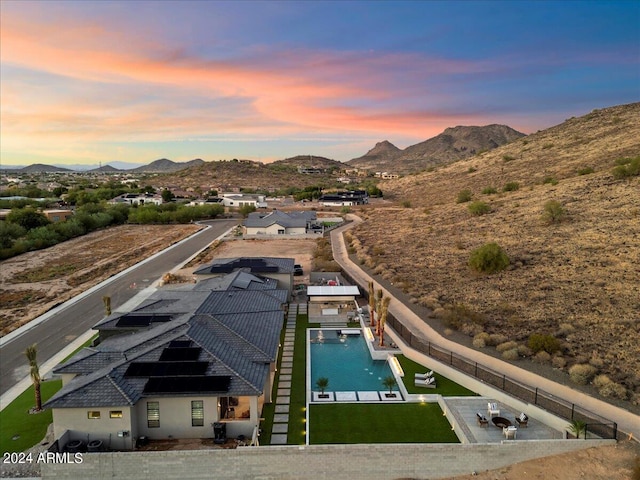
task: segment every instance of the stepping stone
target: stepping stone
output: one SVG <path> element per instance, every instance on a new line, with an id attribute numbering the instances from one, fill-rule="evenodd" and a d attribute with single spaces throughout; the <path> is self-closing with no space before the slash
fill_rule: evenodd
<path id="1" fill-rule="evenodd" d="M 271 445 L 286 445 L 287 443 L 287 435 L 285 434 L 273 434 L 271 437 Z"/>
<path id="2" fill-rule="evenodd" d="M 272 433 L 281 434 L 286 434 L 288 430 L 288 424 L 286 423 L 281 423 L 277 424 L 273 424 Z"/>
<path id="3" fill-rule="evenodd" d="M 281 368 L 292 368 L 292 362 L 290 361 L 283 361 L 281 364 Z"/>
<path id="4" fill-rule="evenodd" d="M 291 381 L 279 381 L 278 386 L 280 387 L 278 388 L 283 388 L 290 389 L 291 387 Z"/>
<path id="5" fill-rule="evenodd" d="M 276 404 L 281 404 L 279 405 L 288 404 L 286 405 L 290 404 L 290 396 L 284 396 L 280 397 L 277 397 L 276 400 Z"/>
<path id="6" fill-rule="evenodd" d="M 276 423 L 288 423 L 289 419 L 289 414 L 287 413 L 283 413 L 285 414 L 274 414 L 274 417 L 273 422 Z"/>
<path id="7" fill-rule="evenodd" d="M 279 378 L 280 382 L 285 381 L 291 381 L 291 377 L 293 377 L 289 374 L 281 374 Z"/>
<path id="8" fill-rule="evenodd" d="M 288 404 L 284 405 L 276 405 L 275 408 L 275 412 L 276 414 L 285 413 L 289 414 L 289 406 Z"/>
<path id="9" fill-rule="evenodd" d="M 292 374 L 292 368 L 290 367 L 284 367 L 286 368 L 281 368 L 280 371 L 281 374 Z"/>
<path id="10" fill-rule="evenodd" d="M 282 397 L 286 397 L 290 395 L 290 388 L 278 388 L 277 393 L 278 398 Z"/>

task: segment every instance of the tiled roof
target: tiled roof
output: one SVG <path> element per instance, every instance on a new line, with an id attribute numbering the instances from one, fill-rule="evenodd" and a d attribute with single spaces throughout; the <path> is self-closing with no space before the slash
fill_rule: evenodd
<path id="1" fill-rule="evenodd" d="M 222 258 L 214 260 L 212 264 L 199 268 L 192 273 L 196 274 L 229 273 L 235 270 L 242 269 L 247 269 L 252 273 L 293 273 L 295 260 L 291 258 L 267 257 L 251 258 L 253 257 L 237 257 L 233 258 Z"/>
<path id="2" fill-rule="evenodd" d="M 308 211 L 287 213 L 279 210 L 275 210 L 267 214 L 256 212 L 250 213 L 244 223 L 245 227 L 253 228 L 268 227 L 272 225 L 277 224 L 287 228 L 306 227 L 307 223 L 316 219 L 316 212 L 310 212 Z"/>
<path id="3" fill-rule="evenodd" d="M 210 292 L 209 295 L 195 312 L 197 314 L 202 314 L 206 313 L 213 314 L 248 313 L 265 312 L 282 310 L 282 305 L 288 301 L 288 291 L 284 290 L 254 291 L 230 290 L 232 291 L 218 291 Z"/>

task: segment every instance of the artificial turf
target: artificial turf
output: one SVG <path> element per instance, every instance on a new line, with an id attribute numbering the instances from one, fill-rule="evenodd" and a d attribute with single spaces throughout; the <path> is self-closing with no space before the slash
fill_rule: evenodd
<path id="1" fill-rule="evenodd" d="M 410 443 L 460 443 L 437 403 L 412 403 L 392 404 L 370 403 L 334 403 L 332 404 L 310 404 L 309 419 L 310 444 Z"/>
<path id="2" fill-rule="evenodd" d="M 429 369 L 407 358 L 403 355 L 396 355 L 397 358 L 404 372 L 403 380 L 408 393 L 411 394 L 438 394 L 444 396 L 474 396 L 478 394 L 441 375 L 437 372 L 433 373 L 436 380 L 436 388 L 434 389 L 414 386 L 414 373 L 426 373 Z"/>

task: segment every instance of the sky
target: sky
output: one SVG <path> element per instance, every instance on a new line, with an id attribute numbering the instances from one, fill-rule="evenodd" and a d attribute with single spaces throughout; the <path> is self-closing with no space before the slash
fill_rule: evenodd
<path id="1" fill-rule="evenodd" d="M 90 1 L 52 1 L 0 0 L 0 164 L 104 165 L 114 161 L 144 164 L 163 157 L 182 162 L 200 157 L 206 161 L 237 158 L 268 162 L 307 153 L 344 161 L 366 154 L 378 142 L 387 140 L 402 148 L 426 140 L 453 126 L 503 124 L 530 134 L 599 108 L 640 101 L 640 2 L 634 1 L 368 1 Z"/>

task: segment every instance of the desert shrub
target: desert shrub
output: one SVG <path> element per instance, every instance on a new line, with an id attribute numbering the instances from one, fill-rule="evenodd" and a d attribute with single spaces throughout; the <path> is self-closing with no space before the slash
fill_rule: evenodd
<path id="1" fill-rule="evenodd" d="M 534 353 L 525 345 L 519 345 L 518 348 L 518 352 L 521 357 L 529 357 Z"/>
<path id="2" fill-rule="evenodd" d="M 600 374 L 595 377 L 592 382 L 595 387 L 599 389 L 603 387 L 612 383 L 614 382 L 605 374 Z"/>
<path id="3" fill-rule="evenodd" d="M 473 173 L 477 171 L 477 168 L 473 167 L 469 167 L 467 171 L 469 173 Z"/>
<path id="4" fill-rule="evenodd" d="M 640 175 L 640 156 L 633 158 L 625 158 L 616 160 L 617 166 L 612 170 L 613 176 L 617 179 L 621 179 Z"/>
<path id="5" fill-rule="evenodd" d="M 468 204 L 468 209 L 472 214 L 476 216 L 480 216 L 490 212 L 492 208 L 484 202 L 480 201 L 475 201 Z"/>
<path id="6" fill-rule="evenodd" d="M 509 341 L 498 344 L 495 349 L 499 352 L 504 352 L 508 350 L 516 350 L 516 354 L 517 352 L 517 346 L 518 346 L 517 342 L 513 341 Z"/>
<path id="7" fill-rule="evenodd" d="M 472 198 L 472 193 L 469 189 L 466 189 L 462 190 L 458 193 L 456 202 L 459 203 L 464 203 L 470 201 Z"/>
<path id="8" fill-rule="evenodd" d="M 344 206 L 340 209 L 340 213 L 345 214 L 347 214 L 351 212 L 351 208 L 348 206 Z"/>
<path id="9" fill-rule="evenodd" d="M 482 190 L 482 194 L 486 194 L 487 195 L 492 194 L 496 194 L 497 193 L 497 189 L 494 187 L 486 187 Z"/>
<path id="10" fill-rule="evenodd" d="M 400 204 L 405 208 L 411 208 L 412 205 L 410 201 L 409 200 L 405 200 Z"/>
<path id="11" fill-rule="evenodd" d="M 557 336 L 565 336 L 570 334 L 574 332 L 575 328 L 572 324 L 568 323 L 563 323 L 559 325 L 559 330 L 558 328 Z"/>
<path id="12" fill-rule="evenodd" d="M 594 169 L 591 167 L 583 167 L 585 168 L 578 169 L 577 173 L 579 174 L 577 175 L 585 175 L 594 173 Z"/>
<path id="13" fill-rule="evenodd" d="M 593 366 L 599 369 L 603 367 L 604 366 L 604 362 L 602 358 L 594 351 L 588 363 Z"/>
<path id="14" fill-rule="evenodd" d="M 505 269 L 510 263 L 508 256 L 500 246 L 496 243 L 492 242 L 484 245 L 472 251 L 468 262 L 471 267 L 477 271 L 484 273 L 494 273 Z"/>
<path id="15" fill-rule="evenodd" d="M 445 309 L 442 318 L 446 326 L 451 328 L 460 329 L 464 324 L 484 325 L 487 321 L 485 316 L 471 309 L 467 306 L 463 304 L 456 304 Z"/>
<path id="16" fill-rule="evenodd" d="M 548 176 L 543 179 L 543 184 L 547 184 L 556 185 L 558 184 L 558 180 L 554 177 L 552 176 Z"/>
<path id="17" fill-rule="evenodd" d="M 548 149 L 553 147 L 555 145 L 552 143 L 547 143 L 542 146 L 542 149 Z"/>
<path id="18" fill-rule="evenodd" d="M 509 182 L 504 185 L 503 190 L 504 192 L 513 191 L 517 191 L 520 187 L 519 183 L 517 182 Z"/>
<path id="19" fill-rule="evenodd" d="M 565 358 L 561 356 L 554 356 L 552 359 L 552 367 L 560 369 L 565 367 L 567 362 Z"/>
<path id="20" fill-rule="evenodd" d="M 539 351 L 539 352 L 535 354 L 533 360 L 538 363 L 544 364 L 548 363 L 551 359 L 551 355 L 545 351 Z"/>
<path id="21" fill-rule="evenodd" d="M 508 360 L 514 361 L 519 359 L 519 355 L 518 350 L 517 348 L 514 348 L 503 351 L 502 356 L 503 359 Z"/>
<path id="22" fill-rule="evenodd" d="M 535 333 L 530 335 L 526 345 L 535 353 L 542 351 L 552 354 L 560 350 L 560 344 L 559 340 L 552 335 L 546 334 L 539 334 Z"/>
<path id="23" fill-rule="evenodd" d="M 473 341 L 473 346 L 476 348 L 485 348 L 489 339 L 489 333 L 488 335 L 485 331 L 474 336 Z"/>
<path id="24" fill-rule="evenodd" d="M 605 397 L 617 398 L 623 400 L 627 400 L 628 396 L 627 388 L 620 384 L 613 382 L 609 383 L 604 385 L 598 389 L 599 394 Z"/>
<path id="25" fill-rule="evenodd" d="M 502 157 L 504 162 L 508 162 L 516 159 L 515 158 L 515 157 L 511 155 L 507 154 L 504 154 Z"/>
<path id="26" fill-rule="evenodd" d="M 490 334 L 489 339 L 487 343 L 488 345 L 495 346 L 499 345 L 499 344 L 507 342 L 508 339 L 506 335 L 500 334 Z"/>
<path id="27" fill-rule="evenodd" d="M 571 379 L 574 383 L 582 385 L 586 385 L 593 377 L 596 373 L 597 369 L 591 365 L 587 364 L 576 364 L 569 368 L 569 374 Z"/>
<path id="28" fill-rule="evenodd" d="M 553 223 L 558 222 L 565 216 L 565 211 L 560 202 L 553 200 L 548 200 L 544 205 L 544 212 L 542 216 L 543 220 L 549 223 Z"/>

